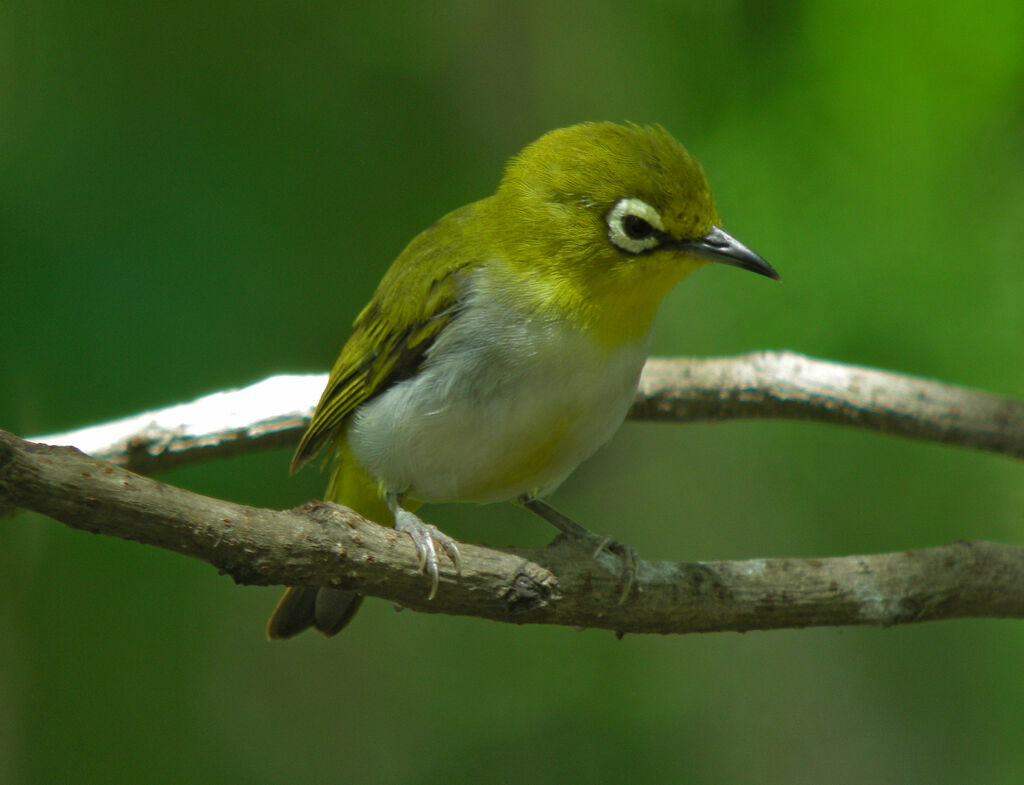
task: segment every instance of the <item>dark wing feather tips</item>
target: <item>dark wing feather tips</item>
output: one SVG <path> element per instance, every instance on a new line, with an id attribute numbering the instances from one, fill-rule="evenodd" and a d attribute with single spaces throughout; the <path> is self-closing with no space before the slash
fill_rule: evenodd
<path id="1" fill-rule="evenodd" d="M 447 243 L 440 246 L 429 236 L 440 230 L 457 228 L 462 222 L 458 214 L 476 207 L 469 205 L 447 216 L 413 240 L 388 271 L 371 301 L 355 320 L 352 334 L 340 353 L 308 428 L 302 438 L 291 463 L 291 472 L 297 471 L 342 430 L 356 408 L 393 385 L 416 373 L 437 336 L 456 314 L 464 276 L 461 271 L 473 262 L 432 264 L 416 257 L 441 254 L 452 260 Z"/>

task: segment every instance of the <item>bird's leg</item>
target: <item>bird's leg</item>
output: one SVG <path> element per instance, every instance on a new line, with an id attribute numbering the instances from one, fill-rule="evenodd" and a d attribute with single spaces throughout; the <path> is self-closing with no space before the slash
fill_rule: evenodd
<path id="1" fill-rule="evenodd" d="M 570 518 L 546 501 L 525 495 L 518 498 L 516 502 L 548 521 L 566 535 L 577 540 L 582 540 L 595 545 L 594 557 L 603 550 L 618 554 L 622 560 L 625 585 L 618 604 L 624 603 L 636 580 L 638 565 L 637 553 L 633 547 L 615 541 L 612 537 L 597 534 L 589 530 Z"/>
<path id="2" fill-rule="evenodd" d="M 437 550 L 438 545 L 452 561 L 457 573 L 461 573 L 461 563 L 456 541 L 433 525 L 427 523 L 413 513 L 401 508 L 397 494 L 387 494 L 385 500 L 394 517 L 394 529 L 409 534 L 416 548 L 421 570 L 431 578 L 431 586 L 427 600 L 432 600 L 436 595 L 439 585 L 439 572 Z"/>

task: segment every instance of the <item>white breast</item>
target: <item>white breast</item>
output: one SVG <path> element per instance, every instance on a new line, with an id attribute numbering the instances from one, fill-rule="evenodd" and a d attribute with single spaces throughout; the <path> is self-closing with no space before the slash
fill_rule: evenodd
<path id="1" fill-rule="evenodd" d="M 614 433 L 630 407 L 647 350 L 647 338 L 613 349 L 602 348 L 580 329 L 525 314 L 473 282 L 461 313 L 440 333 L 419 373 L 387 390 L 357 410 L 347 435 L 353 453 L 388 492 L 399 493 L 420 501 L 499 501 L 527 493 L 541 495 L 550 492 Z"/>

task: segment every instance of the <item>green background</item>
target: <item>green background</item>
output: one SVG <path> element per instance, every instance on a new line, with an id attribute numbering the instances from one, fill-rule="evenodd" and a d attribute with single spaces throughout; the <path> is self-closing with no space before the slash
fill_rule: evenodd
<path id="1" fill-rule="evenodd" d="M 721 267 L 705 269 L 671 294 L 658 315 L 654 353 L 715 355 L 778 347 L 1024 396 L 1024 6 L 1019 3 L 522 2 L 340 3 L 68 3 L 6 0 L 0 13 L 0 426 L 26 436 L 92 424 L 285 372 L 325 371 L 378 278 L 406 241 L 444 212 L 491 192 L 507 157 L 548 129 L 591 118 L 663 123 L 704 163 L 726 228 L 769 259 L 784 276 L 781 285 Z M 673 637 L 627 636 L 394 612 L 386 602 L 371 601 L 343 637 L 268 644 L 262 630 L 277 590 L 237 587 L 205 565 L 167 552 L 73 531 L 24 513 L 0 526 L 0 782 L 253 782 L 1009 783 L 1024 780 L 1024 627 L 1013 621 L 964 621 L 891 629 L 834 629 Z M 1024 542 L 1024 467 L 1004 458 L 811 424 L 750 422 L 699 426 L 630 424 L 556 494 L 555 503 L 596 530 L 613 532 L 649 558 L 698 559 L 828 555 L 923 547 L 969 537 Z M 286 508 L 319 495 L 325 478 L 312 468 L 290 479 L 284 450 L 168 472 L 161 479 L 245 503 Z M 431 507 L 428 518 L 462 540 L 538 546 L 551 536 L 546 525 L 509 505 Z"/>

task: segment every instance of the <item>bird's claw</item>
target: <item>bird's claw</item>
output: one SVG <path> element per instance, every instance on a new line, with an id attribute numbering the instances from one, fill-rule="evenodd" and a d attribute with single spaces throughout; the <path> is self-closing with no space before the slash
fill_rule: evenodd
<path id="1" fill-rule="evenodd" d="M 624 603 L 636 582 L 638 567 L 638 560 L 636 550 L 630 546 L 619 543 L 609 536 L 599 535 L 587 529 L 573 520 L 544 500 L 530 495 L 523 495 L 517 499 L 517 502 L 546 520 L 560 530 L 566 537 L 595 546 L 591 557 L 596 559 L 601 552 L 606 550 L 611 553 L 618 553 L 622 560 L 622 569 L 625 585 L 618 602 L 619 606 Z"/>
<path id="2" fill-rule="evenodd" d="M 435 599 L 439 586 L 439 570 L 437 546 L 451 559 L 457 573 L 461 573 L 461 561 L 456 541 L 431 524 L 425 522 L 413 513 L 403 510 L 398 510 L 395 516 L 395 529 L 407 533 L 412 539 L 417 551 L 420 570 L 430 578 L 431 586 L 427 600 Z"/>
<path id="3" fill-rule="evenodd" d="M 624 582 L 624 587 L 618 601 L 619 606 L 624 604 L 636 582 L 639 561 L 636 549 L 631 546 L 616 541 L 610 536 L 595 535 L 598 541 L 596 549 L 593 551 L 592 558 L 596 559 L 601 552 L 605 551 L 619 556 L 622 562 L 622 575 Z"/>
<path id="4" fill-rule="evenodd" d="M 590 557 L 596 560 L 603 551 L 619 557 L 621 561 L 621 576 L 624 582 L 623 589 L 618 600 L 619 605 L 624 604 L 636 584 L 639 561 L 636 549 L 631 546 L 619 542 L 610 536 L 597 534 L 584 529 L 585 534 L 576 536 L 585 541 L 589 546 L 594 546 Z"/>

